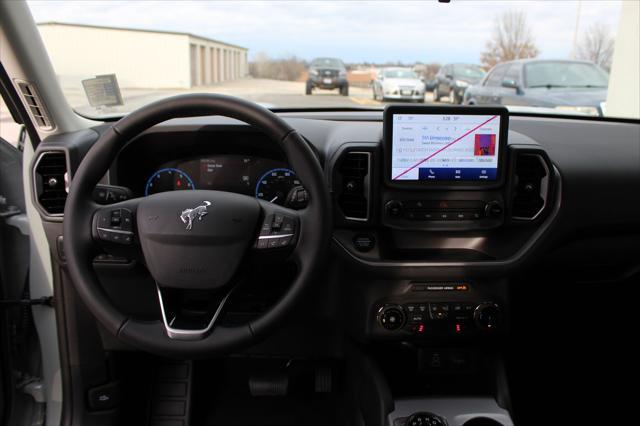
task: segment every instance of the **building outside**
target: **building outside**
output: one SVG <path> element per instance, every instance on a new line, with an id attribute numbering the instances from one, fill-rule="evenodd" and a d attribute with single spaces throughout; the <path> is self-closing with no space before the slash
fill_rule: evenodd
<path id="1" fill-rule="evenodd" d="M 248 73 L 248 49 L 243 47 L 187 33 L 119 28 L 51 22 L 37 24 L 42 37 L 62 87 L 77 86 L 81 80 L 94 77 L 97 69 L 102 74 L 116 74 L 120 88 L 163 89 L 181 89 L 204 86 L 245 77 Z"/>

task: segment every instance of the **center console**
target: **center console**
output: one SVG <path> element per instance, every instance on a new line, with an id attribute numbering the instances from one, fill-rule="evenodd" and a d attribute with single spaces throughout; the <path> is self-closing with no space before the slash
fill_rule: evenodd
<path id="1" fill-rule="evenodd" d="M 511 425 L 506 381 L 500 379 L 501 347 L 510 325 L 508 291 L 509 277 L 547 231 L 556 213 L 560 191 L 559 175 L 545 152 L 531 139 L 510 130 L 507 109 L 499 107 L 446 107 L 391 105 L 385 109 L 381 144 L 376 146 L 361 144 L 345 145 L 333 166 L 333 189 L 338 210 L 333 242 L 353 272 L 349 276 L 347 302 L 350 306 L 347 323 L 356 338 L 370 345 L 370 350 L 385 373 L 395 401 L 395 410 L 389 414 L 388 425 Z"/>
<path id="2" fill-rule="evenodd" d="M 383 134 L 384 176 L 385 189 L 382 200 L 384 204 L 383 224 L 389 227 L 400 229 L 451 230 L 488 229 L 500 226 L 504 221 L 504 200 L 499 189 L 505 184 L 508 125 L 508 114 L 505 108 L 447 108 L 390 106 L 385 110 Z"/>

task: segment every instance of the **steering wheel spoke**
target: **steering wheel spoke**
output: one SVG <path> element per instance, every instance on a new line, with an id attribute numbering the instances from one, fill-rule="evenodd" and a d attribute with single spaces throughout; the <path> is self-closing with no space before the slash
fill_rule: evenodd
<path id="1" fill-rule="evenodd" d="M 235 287 L 232 286 L 220 292 L 191 292 L 181 289 L 164 288 L 156 284 L 162 319 L 166 335 L 169 339 L 190 341 L 201 340 L 211 333 Z"/>
<path id="2" fill-rule="evenodd" d="M 114 255 L 138 260 L 142 258 L 138 236 L 136 220 L 137 209 L 141 199 L 137 198 L 118 203 L 97 207 L 93 213 L 92 226 L 92 236 L 94 243 L 100 247 L 104 252 Z"/>
<path id="3" fill-rule="evenodd" d="M 288 252 L 296 246 L 300 228 L 300 211 L 289 209 L 261 200 L 260 205 L 262 212 L 262 222 L 255 240 L 254 250 L 260 253 Z"/>

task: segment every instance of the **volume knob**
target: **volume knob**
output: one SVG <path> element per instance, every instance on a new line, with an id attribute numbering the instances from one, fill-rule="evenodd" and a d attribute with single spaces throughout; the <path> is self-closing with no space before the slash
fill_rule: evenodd
<path id="1" fill-rule="evenodd" d="M 387 214 L 392 217 L 401 217 L 403 213 L 403 205 L 400 201 L 392 200 L 388 202 L 387 202 L 385 207 L 386 209 Z"/>

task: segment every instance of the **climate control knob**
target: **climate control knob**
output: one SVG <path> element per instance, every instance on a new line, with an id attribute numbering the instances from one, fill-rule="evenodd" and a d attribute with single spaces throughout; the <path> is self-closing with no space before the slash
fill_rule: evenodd
<path id="1" fill-rule="evenodd" d="M 502 319 L 502 314 L 498 305 L 492 302 L 484 302 L 477 306 L 474 312 L 474 320 L 478 328 L 487 331 L 494 331 L 499 327 Z"/>
<path id="2" fill-rule="evenodd" d="M 389 305 L 381 308 L 378 313 L 378 321 L 385 329 L 390 330 L 396 330 L 402 327 L 405 321 L 405 315 L 401 307 L 396 305 Z"/>

